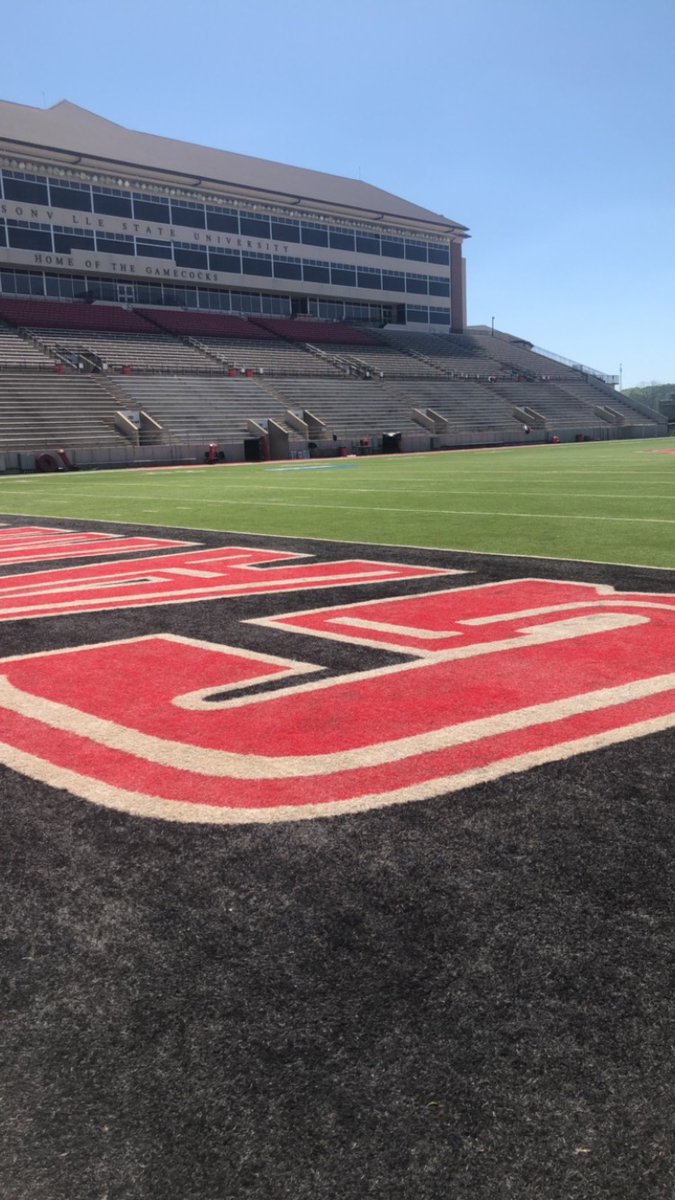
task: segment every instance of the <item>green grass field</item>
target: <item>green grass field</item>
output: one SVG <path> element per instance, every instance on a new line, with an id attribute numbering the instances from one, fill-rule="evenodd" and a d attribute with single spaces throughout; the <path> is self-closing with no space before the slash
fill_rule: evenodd
<path id="1" fill-rule="evenodd" d="M 675 445 L 667 439 L 656 439 L 413 455 L 193 468 L 87 472 L 55 475 L 7 476 L 0 479 L 0 512 L 37 517 L 81 519 L 382 544 L 403 545 L 633 564 L 671 568 L 675 566 Z"/>

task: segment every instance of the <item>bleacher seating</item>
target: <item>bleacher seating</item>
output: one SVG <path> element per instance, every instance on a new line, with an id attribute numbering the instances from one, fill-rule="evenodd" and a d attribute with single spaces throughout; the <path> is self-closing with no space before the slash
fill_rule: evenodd
<path id="1" fill-rule="evenodd" d="M 494 387 L 494 392 L 503 397 L 511 405 L 531 409 L 545 419 L 547 428 L 562 429 L 566 427 L 586 426 L 590 424 L 602 425 L 604 420 L 596 415 L 593 408 L 586 402 L 570 395 L 567 391 L 553 383 L 531 381 L 525 388 L 522 382 L 499 382 Z"/>
<path id="2" fill-rule="evenodd" d="M 474 345 L 482 355 L 489 355 L 502 364 L 534 378 L 546 376 L 556 380 L 573 379 L 580 374 L 575 369 L 547 358 L 532 350 L 527 343 L 500 333 L 492 334 L 488 331 L 475 330 L 465 334 L 468 341 Z"/>
<path id="3" fill-rule="evenodd" d="M 0 376 L 0 442 L 3 451 L 37 452 L 60 446 L 71 448 L 122 445 L 125 440 L 112 428 L 112 415 L 119 405 L 97 376 L 41 372 L 4 373 Z"/>
<path id="4" fill-rule="evenodd" d="M 506 370 L 508 374 L 512 374 L 512 368 L 506 367 L 497 359 L 482 351 L 463 335 L 449 334 L 440 335 L 416 332 L 382 331 L 382 338 L 393 347 L 422 356 L 426 361 L 448 376 L 455 377 L 485 378 L 494 375 L 501 374 Z"/>
<path id="5" fill-rule="evenodd" d="M 31 369 L 48 368 L 53 367 L 55 361 L 44 350 L 34 344 L 29 338 L 22 336 L 9 326 L 0 321 L 0 370 L 13 370 L 25 368 Z"/>
<path id="6" fill-rule="evenodd" d="M 274 390 L 286 400 L 288 407 L 294 410 L 309 410 L 322 421 L 330 432 L 336 434 L 339 441 L 349 443 L 366 436 L 372 439 L 390 430 L 419 435 L 420 427 L 410 416 L 411 403 L 409 394 L 402 395 L 394 391 L 382 381 L 354 378 L 322 380 L 319 389 L 312 380 L 296 379 L 274 381 Z"/>
<path id="7" fill-rule="evenodd" d="M 266 393 L 254 380 L 238 378 L 218 377 L 181 378 L 133 377 L 116 377 L 115 386 L 128 407 L 142 409 L 163 427 L 165 441 L 192 442 L 201 440 L 223 442 L 240 442 L 247 432 L 246 422 L 248 418 L 278 417 L 284 404 L 277 398 Z"/>
<path id="8" fill-rule="evenodd" d="M 294 345 L 272 337 L 259 340 L 250 337 L 244 340 L 229 338 L 201 337 L 193 339 L 195 343 L 222 362 L 223 366 L 252 370 L 258 373 L 276 376 L 299 375 L 330 376 L 345 372 L 334 364 L 330 356 L 313 354 L 301 344 Z"/>
<path id="9" fill-rule="evenodd" d="M 591 406 L 603 406 L 609 408 L 628 424 L 639 425 L 645 423 L 645 416 L 643 412 L 632 404 L 630 398 L 615 390 L 601 380 L 590 377 L 580 376 L 576 379 L 565 379 L 564 388 L 566 394 L 584 401 Z"/>
<path id="10" fill-rule="evenodd" d="M 535 431 L 606 431 L 623 424 L 658 430 L 658 425 L 601 379 L 535 352 L 527 342 L 479 326 L 462 335 L 351 328 L 344 323 L 282 318 L 247 318 L 223 314 L 146 308 L 130 311 L 122 306 L 0 298 L 0 445 L 3 450 L 39 450 L 58 443 L 77 449 L 129 444 L 112 427 L 116 410 L 128 408 L 144 410 L 161 425 L 163 439 L 176 443 L 205 440 L 240 443 L 248 434 L 247 420 L 284 422 L 288 410 L 317 417 L 310 435 L 327 451 L 335 439 L 353 448 L 363 437 L 374 443 L 386 431 L 401 432 L 414 445 L 428 435 L 439 435 L 441 445 L 520 440 L 527 414 Z"/>
<path id="11" fill-rule="evenodd" d="M 126 367 L 141 372 L 186 374 L 221 371 L 223 366 L 206 355 L 196 347 L 185 343 L 169 335 L 152 330 L 142 333 L 109 333 L 86 330 L 77 331 L 55 328 L 35 328 L 30 331 L 44 345 L 53 350 L 59 348 L 75 353 L 93 354 L 109 369 L 115 371 L 122 370 Z"/>
<path id="12" fill-rule="evenodd" d="M 438 379 L 418 381 L 414 388 L 415 406 L 423 411 L 430 408 L 446 420 L 450 431 L 463 431 L 475 433 L 496 428 L 515 430 L 519 424 L 513 416 L 513 406 L 493 388 L 473 380 L 446 380 Z M 391 391 L 410 402 L 410 391 L 393 382 L 389 385 Z"/>
<path id="13" fill-rule="evenodd" d="M 368 372 L 373 376 L 383 375 L 390 378 L 438 378 L 439 372 L 432 364 L 412 355 L 393 346 L 380 345 L 374 342 L 369 345 L 335 344 L 330 348 L 348 363 L 355 364 L 360 370 Z"/>

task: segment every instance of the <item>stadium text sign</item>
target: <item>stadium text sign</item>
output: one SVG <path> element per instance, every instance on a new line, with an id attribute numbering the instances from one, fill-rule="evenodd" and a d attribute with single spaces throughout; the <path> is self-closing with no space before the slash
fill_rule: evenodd
<path id="1" fill-rule="evenodd" d="M 273 628 L 306 645 L 308 636 L 399 652 L 399 662 L 329 677 L 314 663 L 162 632 L 0 660 L 0 761 L 16 770 L 97 803 L 133 813 L 179 821 L 229 823 L 293 820 L 333 815 L 428 798 L 675 725 L 675 596 L 616 593 L 610 587 L 522 579 L 342 604 L 259 618 L 246 624 Z M 123 564 L 107 564 L 3 579 L 2 615 L 31 616 L 104 608 L 165 603 L 415 577 L 446 572 L 374 562 L 258 567 L 293 557 L 280 552 L 228 549 L 187 552 Z"/>

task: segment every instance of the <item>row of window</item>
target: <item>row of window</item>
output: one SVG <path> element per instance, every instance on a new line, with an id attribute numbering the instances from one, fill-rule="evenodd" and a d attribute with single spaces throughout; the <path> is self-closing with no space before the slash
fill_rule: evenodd
<path id="1" fill-rule="evenodd" d="M 253 238 L 319 246 L 370 255 L 449 265 L 448 246 L 363 229 L 338 226 L 318 222 L 287 219 L 179 199 L 107 188 L 16 172 L 0 171 L 1 195 L 14 202 L 63 208 L 68 210 L 227 233 Z"/>
<path id="2" fill-rule="evenodd" d="M 111 302 L 156 305 L 224 312 L 247 312 L 288 317 L 292 312 L 290 296 L 262 295 L 211 290 L 157 283 L 123 282 L 98 280 L 93 284 L 91 279 L 85 276 L 4 270 L 0 272 L 0 293 L 9 296 L 47 297 L 51 299 L 76 300 L 90 294 L 93 286 L 98 300 Z"/>
<path id="3" fill-rule="evenodd" d="M 348 287 L 447 297 L 451 294 L 448 278 L 340 263 L 328 263 L 318 260 L 305 260 L 295 257 L 199 246 L 192 243 L 168 242 L 122 234 L 85 232 L 57 225 L 52 228 L 48 225 L 8 220 L 5 227 L 0 221 L 0 246 L 66 255 L 74 251 L 117 255 L 151 257 L 172 261 L 181 267 Z"/>
<path id="4" fill-rule="evenodd" d="M 100 280 L 94 284 L 97 298 L 104 301 L 176 307 L 218 312 L 286 316 L 297 310 L 297 302 L 288 297 L 184 286 L 176 287 L 169 283 L 124 282 Z M 302 301 L 307 314 L 325 319 L 367 321 L 381 324 L 393 321 L 448 326 L 451 320 L 447 309 L 432 306 L 398 305 L 331 300 L 310 297 Z M 43 297 L 72 300 L 80 298 L 92 288 L 92 279 L 83 276 L 7 270 L 0 270 L 0 291 L 3 295 Z"/>

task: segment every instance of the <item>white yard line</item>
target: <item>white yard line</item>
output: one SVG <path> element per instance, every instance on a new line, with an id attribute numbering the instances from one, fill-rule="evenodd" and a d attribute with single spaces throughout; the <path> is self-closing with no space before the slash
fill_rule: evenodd
<path id="1" fill-rule="evenodd" d="M 365 539 L 358 540 L 285 533 L 281 534 L 249 529 L 227 529 L 204 526 L 176 526 L 164 523 L 150 524 L 147 528 L 175 529 L 197 533 L 211 532 L 228 536 L 250 536 L 260 539 L 269 539 L 283 541 L 301 541 L 327 545 L 364 546 L 383 551 L 399 549 L 468 555 L 478 558 L 505 558 L 528 561 L 575 563 L 586 565 L 613 566 L 663 572 L 675 575 L 675 568 L 637 562 L 626 562 L 607 559 L 601 560 L 499 551 L 480 550 L 454 546 L 445 546 L 411 543 L 385 543 L 369 541 Z M 97 524 L 129 526 L 134 521 L 108 519 L 95 520 Z M 44 520 L 44 514 L 11 514 L 12 515 L 40 516 Z"/>
<path id="2" fill-rule="evenodd" d="M 292 493 L 307 492 L 318 495 L 325 495 L 329 493 L 344 494 L 389 494 L 397 492 L 409 493 L 411 489 L 409 485 L 393 486 L 389 484 L 378 487 L 358 487 L 331 485 L 322 486 L 319 493 L 316 488 L 302 484 L 298 485 L 294 482 L 292 486 Z M 565 492 L 563 499 L 572 498 L 644 500 L 649 501 L 656 500 L 675 501 L 675 491 L 671 494 L 641 494 L 638 498 L 635 493 Z M 487 485 L 483 488 L 443 488 L 443 495 L 478 495 L 491 494 L 495 491 Z M 523 490 L 518 490 L 518 498 L 526 499 L 530 496 L 551 496 L 551 490 Z M 233 492 L 223 493 L 223 497 L 230 497 L 253 493 L 258 495 L 261 489 L 253 486 L 248 489 L 244 486 Z M 422 484 L 415 484 L 415 490 L 419 494 L 426 492 L 435 493 L 439 490 L 429 479 Z M 265 493 L 275 492 L 288 495 L 288 488 L 277 484 L 264 487 Z"/>
<path id="3" fill-rule="evenodd" d="M 390 506 L 322 504 L 312 500 L 311 508 L 338 511 L 395 513 L 417 515 L 452 516 L 457 515 L 573 521 L 592 521 L 597 522 L 675 524 L 675 519 L 613 516 L 599 516 L 584 514 L 541 513 L 528 511 L 490 510 L 467 510 L 452 508 L 414 508 Z M 244 503 L 249 507 L 295 508 L 304 509 L 308 506 L 301 502 L 244 497 L 239 499 L 231 494 L 217 499 L 201 498 L 195 502 L 195 506 L 216 505 L 222 508 Z M 108 496 L 120 502 L 119 493 L 107 493 L 99 491 L 79 492 L 79 496 L 92 496 L 98 498 Z M 161 509 L 147 508 L 141 512 L 161 512 Z M 135 497 L 130 497 L 127 503 L 132 503 Z M 93 520 L 105 518 L 90 518 Z"/>

